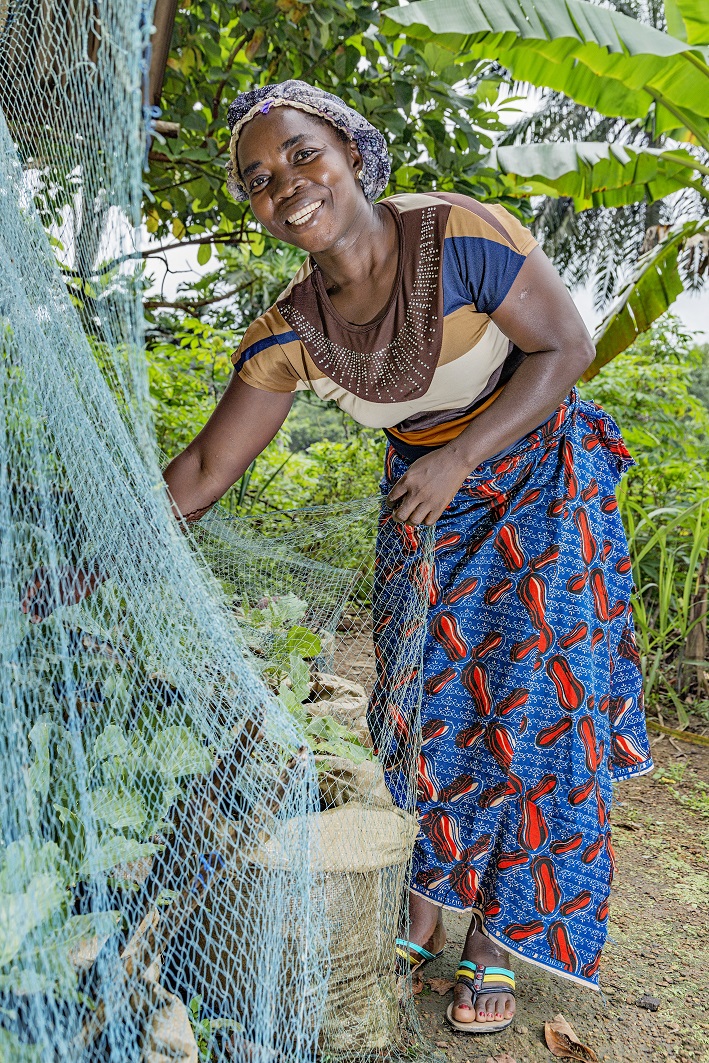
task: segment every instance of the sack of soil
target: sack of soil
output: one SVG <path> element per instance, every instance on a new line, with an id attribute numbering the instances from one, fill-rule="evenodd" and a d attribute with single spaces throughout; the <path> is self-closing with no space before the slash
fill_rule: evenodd
<path id="1" fill-rule="evenodd" d="M 398 1000 L 394 962 L 394 946 L 406 882 L 407 868 L 418 826 L 414 817 L 394 807 L 389 799 L 389 807 L 366 807 L 353 801 L 308 818 L 307 833 L 311 874 L 324 894 L 329 930 L 330 974 L 320 1046 L 324 1052 L 341 1053 L 384 1049 L 395 1040 L 398 1017 Z M 254 861 L 269 870 L 288 870 L 289 858 L 302 838 L 303 825 L 292 820 L 284 822 L 253 857 Z"/>
<path id="2" fill-rule="evenodd" d="M 244 851 L 220 844 L 213 833 L 233 834 L 223 816 L 217 816 L 203 844 L 225 854 L 225 864 L 211 882 L 205 904 L 195 907 L 169 949 L 167 985 L 185 999 L 200 995 L 207 1015 L 239 1021 L 247 1036 L 257 997 L 270 993 L 274 1000 L 273 1047 L 278 1047 L 278 1028 L 290 1028 L 283 1015 L 292 1005 L 306 1025 L 322 1019 L 322 1000 L 293 999 L 288 987 L 308 984 L 307 969 L 329 957 L 330 970 L 321 1037 L 322 1052 L 341 1053 L 379 1050 L 397 1040 L 398 998 L 394 966 L 395 946 L 412 847 L 419 827 L 414 817 L 394 806 L 384 782 L 381 767 L 376 761 L 355 762 L 333 756 L 317 758 L 324 812 L 272 821 L 269 830 Z M 307 847 L 313 911 L 324 903 L 329 941 L 314 940 L 307 910 L 295 912 L 276 898 L 290 895 L 285 883 L 304 870 L 303 847 Z M 278 932 L 285 940 L 279 969 L 267 964 L 262 942 Z M 268 908 L 263 906 L 263 897 L 271 898 Z"/>

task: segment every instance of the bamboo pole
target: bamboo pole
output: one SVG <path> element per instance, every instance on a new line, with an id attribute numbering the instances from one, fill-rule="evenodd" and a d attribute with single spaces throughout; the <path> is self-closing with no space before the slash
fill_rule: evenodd
<path id="1" fill-rule="evenodd" d="M 153 17 L 153 22 L 155 30 L 151 38 L 152 53 L 149 74 L 149 97 L 151 105 L 159 107 L 165 71 L 169 54 L 177 6 L 177 0 L 156 0 Z"/>

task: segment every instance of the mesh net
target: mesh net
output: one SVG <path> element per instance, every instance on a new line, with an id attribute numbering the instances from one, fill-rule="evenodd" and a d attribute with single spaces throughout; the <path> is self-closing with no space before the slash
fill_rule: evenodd
<path id="1" fill-rule="evenodd" d="M 145 1061 L 353 1059 L 410 1052 L 419 1041 L 408 985 L 396 977 L 394 938 L 404 930 L 406 883 L 413 840 L 422 632 L 430 575 L 431 538 L 403 531 L 380 513 L 380 500 L 245 521 L 216 510 L 189 534 L 171 517 L 151 428 L 142 340 L 139 228 L 144 133 L 142 94 L 150 26 L 150 7 L 139 0 L 11 0 L 0 7 L 0 741 L 0 1061 Z M 34 625 L 19 608 L 28 586 L 37 589 L 49 615 Z M 96 588 L 76 606 L 60 604 L 87 583 Z"/>

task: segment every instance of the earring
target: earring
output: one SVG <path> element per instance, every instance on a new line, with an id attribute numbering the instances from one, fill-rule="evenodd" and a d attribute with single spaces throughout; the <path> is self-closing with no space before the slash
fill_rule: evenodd
<path id="1" fill-rule="evenodd" d="M 362 184 L 364 181 L 364 167 L 361 167 L 356 176 Z"/>

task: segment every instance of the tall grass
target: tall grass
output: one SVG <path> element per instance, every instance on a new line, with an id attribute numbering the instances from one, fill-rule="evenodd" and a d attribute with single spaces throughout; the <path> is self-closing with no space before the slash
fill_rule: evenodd
<path id="1" fill-rule="evenodd" d="M 698 667 L 709 667 L 708 660 L 687 659 L 686 650 L 691 632 L 704 619 L 694 606 L 702 590 L 702 564 L 709 550 L 709 495 L 685 506 L 676 505 L 648 508 L 621 487 L 619 499 L 627 531 L 636 589 L 634 610 L 637 638 L 643 673 L 645 694 L 649 708 L 660 712 L 669 705 L 674 708 L 680 728 L 688 726 L 687 696 L 692 677 Z M 698 698 L 693 703 L 694 710 L 709 718 L 709 703 Z"/>

